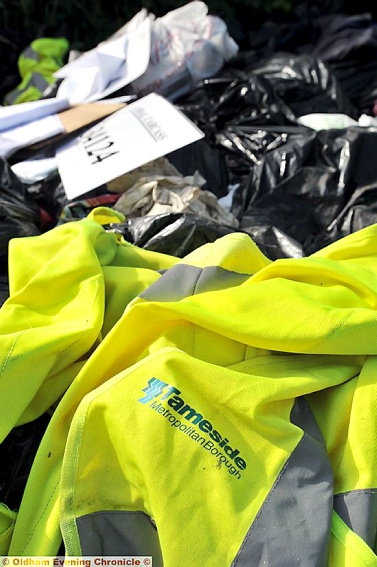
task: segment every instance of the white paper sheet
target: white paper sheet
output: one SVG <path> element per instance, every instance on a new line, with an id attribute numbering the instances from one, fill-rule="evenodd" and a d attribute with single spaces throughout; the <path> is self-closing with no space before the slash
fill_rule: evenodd
<path id="1" fill-rule="evenodd" d="M 57 161 L 55 157 L 48 158 L 31 159 L 19 162 L 11 166 L 12 171 L 26 184 L 31 184 L 48 178 L 57 172 Z"/>
<path id="2" fill-rule="evenodd" d="M 17 150 L 46 139 L 55 136 L 64 132 L 63 125 L 57 114 L 51 116 L 47 116 L 16 128 L 10 129 L 0 133 L 0 156 L 7 158 L 17 151 Z"/>
<path id="3" fill-rule="evenodd" d="M 92 102 L 109 95 L 133 81 L 144 73 L 148 67 L 150 56 L 151 28 L 151 19 L 147 17 L 142 21 L 137 21 L 137 25 L 125 26 L 122 34 L 118 34 L 106 41 L 101 43 L 95 48 L 85 53 L 80 57 L 57 71 L 54 76 L 63 80 L 57 91 L 57 98 L 67 98 L 72 105 L 84 102 Z"/>
<path id="4" fill-rule="evenodd" d="M 58 167 L 67 196 L 72 199 L 116 178 L 144 164 L 204 137 L 204 133 L 199 129 L 182 113 L 172 104 L 162 97 L 153 93 L 131 104 L 107 118 L 81 136 L 67 143 L 57 151 Z"/>
<path id="5" fill-rule="evenodd" d="M 63 98 L 59 99 L 54 98 L 52 99 L 46 99 L 35 101 L 22 103 L 9 106 L 0 107 L 0 132 L 23 125 L 46 116 L 58 113 L 68 108 L 69 106 L 68 100 Z"/>

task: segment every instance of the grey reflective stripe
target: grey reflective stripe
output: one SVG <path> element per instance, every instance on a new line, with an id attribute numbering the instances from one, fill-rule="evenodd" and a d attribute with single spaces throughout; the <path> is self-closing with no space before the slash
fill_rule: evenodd
<path id="1" fill-rule="evenodd" d="M 120 511 L 101 511 L 79 517 L 76 520 L 82 555 L 131 555 L 152 556 L 153 567 L 163 567 L 162 556 L 157 531 L 148 516 L 142 512 Z"/>
<path id="2" fill-rule="evenodd" d="M 18 88 L 15 89 L 6 95 L 5 99 L 7 104 L 12 104 L 20 97 L 22 93 L 26 92 L 30 87 L 34 87 L 38 89 L 42 95 L 50 84 L 40 73 L 34 72 L 32 75 L 25 88 L 22 89 Z"/>
<path id="3" fill-rule="evenodd" d="M 12 105 L 24 90 L 27 90 L 25 89 L 21 90 L 14 90 L 7 94 L 4 99 L 7 105 Z"/>
<path id="4" fill-rule="evenodd" d="M 40 73 L 36 72 L 35 71 L 32 75 L 30 81 L 29 79 L 28 87 L 33 86 L 37 88 L 42 94 L 49 85 L 50 84 Z"/>
<path id="5" fill-rule="evenodd" d="M 341 518 L 347 525 L 351 529 L 365 541 L 372 549 L 376 550 L 377 546 L 377 489 L 371 489 L 367 490 L 356 490 L 341 494 L 334 495 L 334 509 Z"/>
<path id="6" fill-rule="evenodd" d="M 267 567 L 291 567 L 295 565 L 309 567 L 322 567 L 327 564 L 327 560 L 330 538 L 333 495 L 333 475 L 324 442 L 307 402 L 301 398 L 296 401 L 291 414 L 291 421 L 304 430 L 304 435 L 289 458 L 266 499 L 258 515 L 251 526 L 231 567 L 253 567 L 269 565 Z"/>
<path id="7" fill-rule="evenodd" d="M 22 58 L 25 58 L 35 60 L 37 61 L 40 60 L 40 56 L 31 46 L 27 46 L 29 47 L 25 48 L 21 55 Z"/>
<path id="8" fill-rule="evenodd" d="M 239 285 L 248 280 L 251 276 L 247 274 L 242 274 L 227 270 L 218 266 L 213 266 L 201 268 L 183 264 L 177 264 L 164 273 L 159 279 L 139 295 L 144 298 L 153 301 L 176 301 L 192 295 L 209 291 L 214 291 Z"/>

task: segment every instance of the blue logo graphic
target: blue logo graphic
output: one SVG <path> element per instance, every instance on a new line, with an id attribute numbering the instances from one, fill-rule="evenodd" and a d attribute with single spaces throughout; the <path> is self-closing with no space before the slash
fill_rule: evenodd
<path id="1" fill-rule="evenodd" d="M 139 399 L 138 401 L 144 404 L 161 395 L 168 384 L 160 379 L 153 377 L 148 381 L 148 385 L 141 391 L 145 392 L 145 396 Z"/>

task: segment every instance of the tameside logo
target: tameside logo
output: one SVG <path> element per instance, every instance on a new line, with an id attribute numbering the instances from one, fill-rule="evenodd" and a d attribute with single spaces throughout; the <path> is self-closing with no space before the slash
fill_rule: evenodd
<path id="1" fill-rule="evenodd" d="M 229 473 L 233 475 L 237 478 L 241 478 L 240 471 L 245 470 L 247 466 L 246 461 L 242 458 L 238 449 L 233 449 L 228 438 L 224 436 L 214 428 L 213 424 L 194 408 L 186 403 L 184 399 L 180 396 L 181 391 L 169 384 L 153 376 L 148 382 L 148 385 L 141 390 L 145 395 L 137 401 L 143 404 L 146 404 L 169 421 L 171 426 L 176 428 L 188 436 L 194 441 L 198 443 L 206 450 L 218 458 L 220 464 L 224 464 L 228 469 Z M 185 420 L 198 427 L 196 428 L 191 425 L 186 425 Z M 165 401 L 169 407 L 164 406 L 163 401 Z M 170 409 L 175 410 L 172 414 Z M 185 421 L 181 421 L 183 417 Z M 203 432 L 206 436 L 202 436 Z"/>
<path id="2" fill-rule="evenodd" d="M 155 378 L 151 378 L 148 382 L 148 386 L 147 386 L 141 390 L 145 392 L 145 396 L 137 401 L 139 401 L 144 404 L 159 396 L 163 391 L 168 384 L 159 379 Z M 172 389 L 174 387 L 168 386 Z"/>

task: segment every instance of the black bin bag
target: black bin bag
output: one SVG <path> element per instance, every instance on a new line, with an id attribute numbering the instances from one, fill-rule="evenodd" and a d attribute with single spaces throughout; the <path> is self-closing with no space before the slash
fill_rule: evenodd
<path id="1" fill-rule="evenodd" d="M 199 171 L 207 181 L 205 188 L 213 192 L 219 197 L 227 193 L 229 185 L 246 182 L 250 169 L 263 153 L 275 145 L 284 141 L 285 129 L 295 121 L 294 115 L 268 84 L 261 78 L 251 76 L 238 69 L 226 68 L 214 77 L 204 81 L 189 95 L 177 101 L 177 105 L 205 134 L 205 139 L 195 145 L 185 148 L 168 156 L 182 174 L 193 174 L 197 162 Z M 265 135 L 262 141 L 258 133 L 262 125 L 264 130 L 267 125 L 281 125 L 283 140 L 273 131 Z M 250 137 L 248 129 L 252 129 Z"/>
<path id="2" fill-rule="evenodd" d="M 289 134 L 286 143 L 265 154 L 251 170 L 246 190 L 241 187 L 236 192 L 233 202 L 233 211 L 240 221 L 240 226 L 244 231 L 248 226 L 263 225 L 274 226 L 301 244 L 306 255 L 311 253 L 351 232 L 377 222 L 375 200 L 377 185 L 377 161 L 374 156 L 377 142 L 377 130 L 358 127 L 351 127 L 343 130 L 303 131 Z"/>
<path id="3" fill-rule="evenodd" d="M 2 464 L 0 471 L 0 501 L 7 505 L 10 509 L 15 509 L 19 508 L 28 477 L 37 451 L 42 438 L 50 419 L 50 414 L 46 413 L 41 416 L 32 422 L 27 423 L 14 428 L 0 445 L 0 460 Z"/>
<path id="4" fill-rule="evenodd" d="M 12 171 L 8 163 L 2 158 L 0 158 L 0 274 L 7 274 L 8 268 L 8 246 L 9 242 L 12 238 L 36 235 L 40 234 L 40 230 L 39 226 L 40 222 L 39 208 L 35 202 L 29 195 L 26 188 Z"/>
<path id="5" fill-rule="evenodd" d="M 345 113 L 352 117 L 357 117 L 357 111 L 342 90 L 337 80 L 329 68 L 321 61 L 308 54 L 298 55 L 279 53 L 263 59 L 255 58 L 255 53 L 240 52 L 238 56 L 226 65 L 216 76 L 205 80 L 193 92 L 177 101 L 179 108 L 204 131 L 206 144 L 217 150 L 225 165 L 228 185 L 240 184 L 245 189 L 252 168 L 264 155 L 279 146 L 285 144 L 293 130 L 301 127 L 296 123 L 299 116 L 315 112 L 338 113 Z"/>
<path id="6" fill-rule="evenodd" d="M 201 139 L 195 142 L 166 155 L 169 162 L 184 176 L 193 175 L 197 170 L 206 181 L 201 189 L 210 191 L 219 198 L 227 194 L 228 176 L 223 156 L 219 148 L 212 146 L 212 148 L 205 139 Z"/>
<path id="7" fill-rule="evenodd" d="M 358 117 L 359 113 L 348 97 L 329 65 L 320 59 L 308 54 L 299 55 L 288 53 L 277 53 L 261 60 L 255 58 L 254 53 L 241 52 L 237 60 L 232 63 L 241 66 L 244 72 L 259 79 L 263 79 L 288 108 L 296 118 L 303 115 L 313 113 L 344 113 L 354 118 Z"/>
<path id="8" fill-rule="evenodd" d="M 181 258 L 203 245 L 232 232 L 242 232 L 248 234 L 267 257 L 272 260 L 287 257 L 299 257 L 304 254 L 299 243 L 274 227 L 257 225 L 241 229 L 223 225 L 212 220 L 189 213 L 166 213 L 158 215 L 133 218 L 124 223 L 112 224 L 108 225 L 107 230 L 115 231 L 122 234 L 127 241 L 140 247 L 157 252 L 169 254 Z"/>
<path id="9" fill-rule="evenodd" d="M 204 132 L 209 143 L 213 143 L 215 136 L 229 124 L 255 125 L 276 124 L 288 124 L 294 121 L 294 116 L 289 108 L 276 93 L 269 83 L 262 76 L 258 77 L 244 70 L 231 67 L 225 67 L 215 76 L 205 80 L 200 84 L 187 96 L 178 100 L 175 104 L 198 125 Z"/>
<path id="10" fill-rule="evenodd" d="M 229 227 L 206 218 L 190 213 L 165 213 L 163 214 L 131 218 L 124 223 L 113 223 L 109 225 L 108 229 L 122 234 L 127 241 L 142 248 L 179 257 L 183 257 L 202 245 L 215 240 L 220 237 L 235 231 L 234 227 Z"/>

